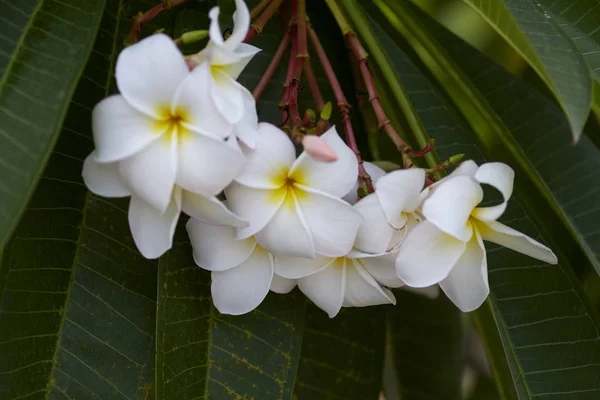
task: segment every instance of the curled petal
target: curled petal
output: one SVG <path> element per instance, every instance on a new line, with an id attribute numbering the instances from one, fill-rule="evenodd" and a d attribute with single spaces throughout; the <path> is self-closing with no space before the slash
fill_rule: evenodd
<path id="1" fill-rule="evenodd" d="M 178 190 L 174 192 L 172 200 L 169 204 L 164 213 L 160 213 L 153 207 L 136 196 L 132 196 L 129 206 L 128 218 L 131 232 L 135 243 L 141 254 L 148 259 L 154 259 L 159 257 L 172 247 L 173 235 L 179 218 L 181 206 L 181 194 Z"/>
<path id="2" fill-rule="evenodd" d="M 187 191 L 183 191 L 182 198 L 182 210 L 191 217 L 208 224 L 229 226 L 238 228 L 242 228 L 248 226 L 248 222 L 233 213 L 227 208 L 225 204 L 220 201 L 215 197 L 206 197 L 192 193 Z"/>
<path id="3" fill-rule="evenodd" d="M 293 279 L 289 279 L 281 277 L 274 273 L 271 283 L 270 290 L 276 293 L 281 294 L 286 294 L 292 291 L 297 285 L 297 281 Z"/>
<path id="4" fill-rule="evenodd" d="M 292 191 L 288 190 L 285 200 L 273 217 L 264 228 L 255 234 L 257 242 L 263 247 L 275 255 L 287 255 L 291 256 L 313 258 L 315 255 L 315 247 L 313 243 L 313 238 L 309 230 L 302 211 L 299 206 L 296 197 Z"/>
<path id="5" fill-rule="evenodd" d="M 226 71 L 233 79 L 237 79 L 241 73 L 250 62 L 256 54 L 257 54 L 262 50 L 256 47 L 245 43 L 241 43 L 235 48 L 234 52 L 236 59 L 236 61 L 227 66 Z"/>
<path id="6" fill-rule="evenodd" d="M 224 43 L 224 47 L 233 50 L 242 43 L 246 36 L 250 26 L 250 13 L 244 1 L 245 0 L 235 0 L 236 10 L 233 14 L 233 19 L 234 25 L 233 30 L 230 36 L 226 39 Z"/>
<path id="7" fill-rule="evenodd" d="M 295 149 L 293 144 L 289 138 L 282 130 L 271 124 L 261 122 L 258 126 L 259 135 L 256 140 L 256 149 L 248 154 L 246 163 L 240 174 L 236 177 L 236 181 L 246 186 L 259 189 L 272 189 L 279 188 L 285 184 L 288 173 L 295 159 Z"/>
<path id="8" fill-rule="evenodd" d="M 472 212 L 473 216 L 483 221 L 494 221 L 502 215 L 506 209 L 508 201 L 512 194 L 515 175 L 513 169 L 504 163 L 495 162 L 493 163 L 486 163 L 480 166 L 475 175 L 475 179 L 479 182 L 484 184 L 488 184 L 496 188 L 503 195 L 503 202 L 499 205 L 488 207 L 481 207 L 477 208 Z"/>
<path id="9" fill-rule="evenodd" d="M 256 241 L 252 238 L 241 240 L 234 240 L 234 229 L 231 227 L 206 224 L 192 218 L 187 222 L 186 227 L 190 240 L 193 249 L 194 259 L 197 265 L 204 269 L 212 271 L 221 271 L 233 268 L 238 266 L 250 256 L 257 246 Z"/>
<path id="10" fill-rule="evenodd" d="M 378 254 L 383 253 L 387 250 L 390 240 L 395 233 L 394 229 L 388 222 L 379 202 L 376 194 L 371 194 L 358 201 L 354 206 L 355 210 L 359 211 L 363 217 L 363 220 L 359 227 L 354 246 L 357 249 L 364 252 Z"/>
<path id="11" fill-rule="evenodd" d="M 230 137 L 233 133 L 233 127 L 224 116 L 220 113 L 209 92 L 211 87 L 210 83 L 213 79 L 211 72 L 210 65 L 206 62 L 200 64 L 188 75 L 180 86 L 174 97 L 172 108 L 172 112 L 176 114 L 179 113 L 183 118 L 182 122 L 186 128 L 198 133 L 203 133 L 219 139 L 224 139 Z"/>
<path id="12" fill-rule="evenodd" d="M 421 199 L 419 195 L 422 191 L 425 180 L 425 170 L 417 168 L 411 168 L 391 172 L 375 181 L 375 193 L 377 197 L 389 224 L 396 229 L 401 229 L 406 223 L 406 219 L 405 212 L 411 212 L 420 206 Z"/>
<path id="13" fill-rule="evenodd" d="M 245 314 L 256 308 L 264 299 L 268 293 L 273 277 L 273 265 L 271 255 L 263 249 L 257 247 L 249 258 L 238 266 L 229 270 L 214 272 L 211 275 L 212 282 L 211 289 L 213 303 L 218 310 L 224 314 L 237 315 Z"/>
<path id="14" fill-rule="evenodd" d="M 274 256 L 275 272 L 282 277 L 290 279 L 296 279 L 308 276 L 318 272 L 332 263 L 335 259 L 328 257 L 317 255 L 312 259 L 300 257 L 280 256 Z"/>
<path id="15" fill-rule="evenodd" d="M 220 8 L 217 6 L 212 8 L 209 12 L 210 25 L 209 28 L 209 35 L 211 42 L 218 46 L 222 46 L 224 43 L 223 37 L 219 22 Z"/>
<path id="16" fill-rule="evenodd" d="M 127 102 L 140 111 L 150 116 L 160 118 L 162 109 L 170 107 L 174 96 L 179 86 L 188 74 L 189 70 L 183 56 L 171 38 L 164 34 L 155 34 L 144 39 L 138 43 L 125 48 L 118 57 L 115 69 L 115 73 L 118 89 Z"/>
<path id="17" fill-rule="evenodd" d="M 479 167 L 477 165 L 473 160 L 466 160 L 457 166 L 455 169 L 447 178 L 463 175 L 469 176 L 474 178 L 477 171 Z"/>
<path id="18" fill-rule="evenodd" d="M 112 198 L 130 196 L 131 194 L 128 188 L 122 182 L 119 175 L 118 163 L 99 163 L 95 161 L 95 152 L 93 152 L 84 160 L 82 175 L 84 182 L 90 191 L 100 196 Z"/>
<path id="19" fill-rule="evenodd" d="M 396 272 L 395 263 L 397 256 L 397 252 L 392 252 L 380 254 L 371 254 L 356 252 L 351 252 L 352 256 L 379 284 L 392 288 L 398 288 L 404 286 L 404 282 L 399 279 Z"/>
<path id="20" fill-rule="evenodd" d="M 236 238 L 246 238 L 255 234 L 265 227 L 273 217 L 284 201 L 286 194 L 286 190 L 266 190 L 249 188 L 234 182 L 225 189 L 228 205 L 231 211 L 248 222 L 249 226 L 237 229 Z"/>
<path id="21" fill-rule="evenodd" d="M 161 213 L 165 211 L 170 202 L 177 171 L 177 139 L 175 134 L 170 137 L 166 136 L 155 142 L 137 154 L 121 161 L 119 165 L 119 171 L 123 181 L 134 193 Z"/>
<path id="22" fill-rule="evenodd" d="M 358 163 L 354 153 L 342 140 L 337 133 L 334 126 L 325 133 L 321 137 L 333 150 L 338 155 L 338 160 L 334 162 L 323 162 L 314 160 L 308 153 L 303 152 L 294 163 L 290 172 L 290 176 L 298 183 L 311 188 L 316 189 L 336 197 L 341 197 L 347 194 L 356 182 L 358 174 Z"/>
<path id="23" fill-rule="evenodd" d="M 475 233 L 470 241 L 466 245 L 465 250 L 445 279 L 441 281 L 439 285 L 444 292 L 453 303 L 463 312 L 469 312 L 478 308 L 485 300 L 489 293 L 486 253 L 480 234 L 475 229 Z"/>
<path id="24" fill-rule="evenodd" d="M 399 249 L 396 261 L 396 271 L 400 279 L 407 285 L 413 287 L 426 287 L 438 283 L 446 277 L 465 249 L 465 243 L 441 231 L 434 225 L 427 220 L 419 224 L 409 233 Z"/>
<path id="25" fill-rule="evenodd" d="M 244 90 L 242 94 L 244 103 L 244 114 L 242 118 L 235 127 L 235 133 L 242 143 L 252 150 L 256 149 L 256 142 L 259 136 L 258 127 L 258 117 L 256 109 L 256 103 L 254 98 L 248 90 Z"/>
<path id="26" fill-rule="evenodd" d="M 351 250 L 360 225 L 363 220 L 362 215 L 349 204 L 340 199 L 314 189 L 298 185 L 295 191 L 298 197 L 298 201 L 306 219 L 314 244 L 314 250 L 319 254 L 332 257 L 343 256 Z"/>
<path id="27" fill-rule="evenodd" d="M 481 201 L 483 197 L 483 191 L 480 185 L 471 178 L 471 177 L 460 175 L 441 183 L 424 202 L 422 208 L 423 214 L 428 221 L 436 226 L 444 232 L 466 243 L 472 237 L 472 228 L 468 221 L 472 211 Z"/>
<path id="28" fill-rule="evenodd" d="M 555 254 L 549 248 L 524 234 L 496 221 L 480 222 L 479 221 L 475 224 L 483 239 L 495 243 L 531 257 L 545 262 L 551 264 L 557 264 L 558 260 Z"/>
<path id="29" fill-rule="evenodd" d="M 360 307 L 384 304 L 397 304 L 394 296 L 388 289 L 383 289 L 367 271 L 356 261 L 356 260 L 348 261 L 346 267 L 346 285 L 343 306 L 348 307 Z"/>
<path id="30" fill-rule="evenodd" d="M 121 95 L 113 95 L 103 100 L 95 106 L 92 115 L 92 129 L 96 148 L 95 155 L 96 161 L 104 163 L 118 161 L 137 153 L 163 135 L 166 129 L 161 129 L 154 119 L 138 111 L 130 106 Z"/>
<path id="31" fill-rule="evenodd" d="M 363 166 L 373 182 L 375 182 L 381 177 L 387 173 L 383 169 L 376 165 L 367 161 L 363 162 Z M 359 185 L 358 178 L 353 187 L 342 199 L 353 205 L 359 200 L 357 191 L 358 192 Z"/>
<path id="32" fill-rule="evenodd" d="M 186 190 L 206 196 L 213 196 L 221 192 L 226 186 L 230 184 L 243 167 L 245 158 L 238 146 L 231 146 L 221 140 L 196 133 L 189 132 L 184 134 L 178 145 L 178 162 L 176 183 Z M 230 139 L 235 141 L 235 137 Z"/>
<path id="33" fill-rule="evenodd" d="M 346 260 L 343 258 L 337 258 L 329 267 L 325 268 L 318 272 L 298 280 L 298 286 L 301 291 L 320 308 L 326 312 L 331 319 L 339 313 L 344 300 L 346 281 Z"/>

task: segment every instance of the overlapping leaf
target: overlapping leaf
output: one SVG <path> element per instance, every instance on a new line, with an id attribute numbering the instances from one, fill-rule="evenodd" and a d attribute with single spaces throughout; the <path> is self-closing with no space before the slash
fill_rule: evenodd
<path id="1" fill-rule="evenodd" d="M 577 396 L 581 398 L 596 398 L 600 389 L 593 377 L 598 375 L 600 360 L 594 351 L 600 340 L 598 333 L 600 325 L 595 309 L 591 307 L 571 267 L 572 249 L 560 247 L 553 236 L 548 236 L 562 262 L 557 266 L 547 265 L 503 248 L 487 244 L 491 298 L 512 375 L 519 398 L 543 398 Z M 485 65 L 477 64 L 477 52 L 467 47 L 444 30 L 437 39 L 443 40 L 443 46 L 460 62 L 485 96 L 512 129 L 527 123 L 531 131 L 539 129 L 540 119 L 548 118 L 550 114 L 560 115 L 554 106 L 534 91 L 508 74 L 496 68 L 489 62 Z M 477 139 L 456 115 L 451 104 L 446 101 L 443 95 L 398 46 L 387 47 L 390 58 L 405 83 L 417 110 L 424 120 L 435 119 L 437 113 L 450 117 L 446 124 L 452 132 L 438 134 L 434 131 L 430 132 L 437 141 L 437 150 L 444 159 L 458 151 L 479 162 L 487 157 L 498 157 L 498 149 L 485 148 L 485 155 L 479 148 Z M 541 240 L 538 228 L 530 216 L 531 208 L 539 204 L 523 206 L 529 199 L 527 193 L 520 190 L 516 194 L 503 218 L 504 223 Z M 540 115 L 527 111 L 543 106 L 548 112 Z M 427 18 L 420 26 L 430 26 L 435 23 Z M 538 130 L 530 133 L 538 138 L 542 135 Z M 552 134 L 565 136 L 568 130 Z M 494 99 L 501 103 L 495 104 Z M 552 149 L 547 154 L 552 155 Z"/>
<path id="2" fill-rule="evenodd" d="M 31 0 L 21 1 L 1 0 L 0 6 L 0 248 L 4 246 L 17 223 L 24 206 L 31 195 L 55 143 L 72 96 L 89 54 L 102 16 L 105 0 L 68 1 L 48 0 Z"/>
<path id="3" fill-rule="evenodd" d="M 528 62 L 546 83 L 554 93 L 566 114 L 571 125 L 573 136 L 578 141 L 583 129 L 591 105 L 592 95 L 592 83 L 589 70 L 583 57 L 577 47 L 545 10 L 535 0 L 509 0 L 492 2 L 484 0 L 463 0 L 491 24 Z"/>

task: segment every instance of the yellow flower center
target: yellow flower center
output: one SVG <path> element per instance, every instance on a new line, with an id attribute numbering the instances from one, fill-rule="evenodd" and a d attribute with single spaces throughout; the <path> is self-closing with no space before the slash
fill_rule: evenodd
<path id="1" fill-rule="evenodd" d="M 183 124 L 189 122 L 189 115 L 188 110 L 182 107 L 178 107 L 173 110 L 167 106 L 161 106 L 158 111 L 159 119 L 155 121 L 155 125 L 153 131 L 158 133 L 162 133 L 162 139 L 169 147 L 174 135 L 177 135 L 177 141 L 181 142 L 190 135 L 190 131 Z"/>
<path id="2" fill-rule="evenodd" d="M 272 190 L 269 197 L 269 201 L 273 204 L 280 204 L 282 197 L 283 199 L 282 206 L 292 209 L 295 207 L 294 197 L 300 201 L 308 196 L 308 193 L 298 188 L 297 185 L 303 183 L 303 174 L 301 170 L 297 168 L 292 174 L 289 173 L 289 169 L 286 167 L 281 167 L 271 175 L 269 180 L 273 185 L 279 188 Z"/>

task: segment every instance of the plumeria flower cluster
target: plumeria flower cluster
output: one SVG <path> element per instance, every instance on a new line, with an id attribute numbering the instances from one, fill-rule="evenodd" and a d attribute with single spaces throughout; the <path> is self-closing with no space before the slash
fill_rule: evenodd
<path id="1" fill-rule="evenodd" d="M 100 102 L 93 111 L 94 150 L 84 162 L 83 179 L 92 192 L 105 197 L 131 197 L 128 215 L 133 239 L 143 256 L 155 259 L 171 248 L 176 225 L 182 211 L 190 216 L 186 226 L 197 265 L 211 272 L 213 304 L 220 312 L 237 316 L 257 308 L 270 291 L 285 294 L 297 287 L 332 318 L 343 308 L 396 303 L 391 288 L 408 287 L 434 297 L 439 286 L 463 312 L 477 308 L 489 294 L 484 239 L 553 264 L 557 259 L 547 247 L 496 221 L 501 216 L 512 193 L 514 172 L 505 164 L 465 162 L 449 176 L 425 188 L 425 170 L 416 168 L 385 172 L 372 164 L 364 163 L 374 182 L 374 192 L 358 200 L 358 163 L 356 155 L 343 141 L 334 127 L 309 142 L 299 156 L 289 136 L 278 127 L 258 121 L 255 102 L 251 93 L 236 80 L 259 49 L 242 42 L 249 28 L 250 14 L 242 0 L 236 0 L 233 34 L 223 40 L 218 22 L 219 8 L 211 9 L 210 41 L 203 51 L 186 59 L 170 37 L 157 33 L 123 50 L 116 63 L 116 79 L 119 93 Z M 503 194 L 504 202 L 492 207 L 477 207 L 483 200 L 482 183 L 494 186 Z"/>

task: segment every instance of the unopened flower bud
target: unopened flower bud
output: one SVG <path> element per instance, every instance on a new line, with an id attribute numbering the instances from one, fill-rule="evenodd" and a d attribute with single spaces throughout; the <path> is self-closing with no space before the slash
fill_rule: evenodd
<path id="1" fill-rule="evenodd" d="M 332 149 L 330 145 L 321 138 L 317 136 L 312 136 L 306 135 L 302 140 L 302 144 L 306 152 L 314 159 L 318 161 L 331 162 L 335 161 L 339 158 L 333 149 Z"/>

